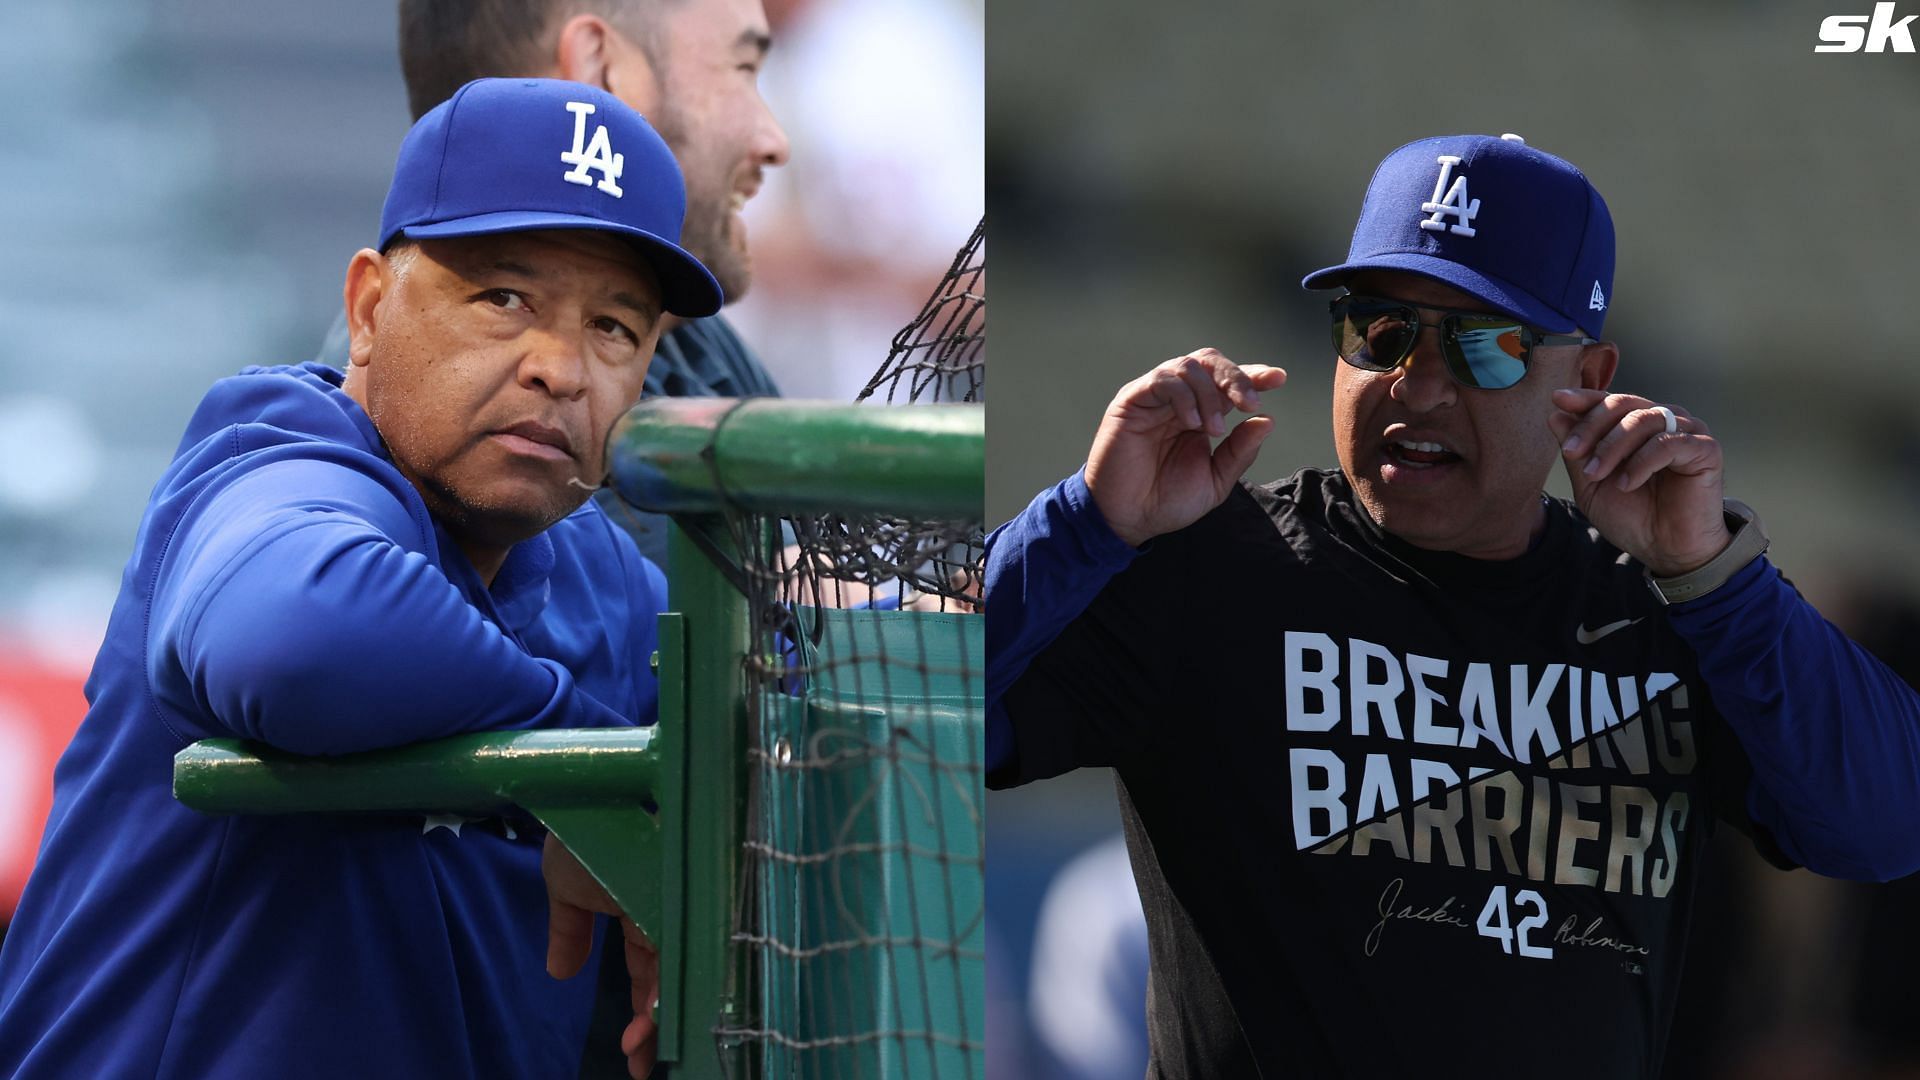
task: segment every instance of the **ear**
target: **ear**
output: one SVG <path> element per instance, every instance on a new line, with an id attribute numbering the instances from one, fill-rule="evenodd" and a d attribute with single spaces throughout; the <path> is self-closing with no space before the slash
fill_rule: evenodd
<path id="1" fill-rule="evenodd" d="M 558 34 L 554 59 L 557 77 L 606 89 L 606 72 L 609 65 L 609 47 L 612 30 L 605 21 L 596 15 L 580 14 L 572 17 L 563 24 Z"/>
<path id="2" fill-rule="evenodd" d="M 1617 370 L 1618 360 L 1617 344 L 1609 341 L 1602 341 L 1591 345 L 1583 346 L 1579 360 L 1579 386 L 1584 389 L 1605 390 L 1609 388 Z"/>
<path id="3" fill-rule="evenodd" d="M 372 249 L 362 249 L 353 256 L 348 267 L 344 289 L 344 303 L 350 338 L 349 355 L 350 367 L 365 367 L 369 362 L 379 311 L 379 306 L 392 284 L 386 257 Z"/>
<path id="4" fill-rule="evenodd" d="M 621 98 L 641 112 L 639 104 L 652 105 L 653 71 L 644 54 L 601 17 L 591 14 L 579 14 L 570 18 L 562 25 L 557 38 L 554 69 L 560 78 L 599 87 Z M 644 89 L 648 96 L 635 98 Z"/>
<path id="5" fill-rule="evenodd" d="M 659 97 L 658 80 L 645 53 L 601 17 L 590 14 L 578 14 L 567 20 L 559 30 L 555 56 L 557 77 L 602 88 L 645 115 L 651 115 Z"/>

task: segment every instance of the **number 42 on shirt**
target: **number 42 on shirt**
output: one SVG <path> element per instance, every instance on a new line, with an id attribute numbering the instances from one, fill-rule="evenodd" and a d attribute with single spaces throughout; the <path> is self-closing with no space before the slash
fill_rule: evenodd
<path id="1" fill-rule="evenodd" d="M 1504 951 L 1511 955 L 1517 947 L 1519 955 L 1523 957 L 1551 959 L 1551 947 L 1529 943 L 1529 931 L 1546 926 L 1548 919 L 1545 901 L 1537 891 L 1530 889 L 1518 891 L 1513 896 L 1513 906 L 1517 911 L 1532 907 L 1532 913 L 1514 924 L 1509 921 L 1507 885 L 1494 886 L 1475 924 L 1479 934 L 1499 939 Z"/>

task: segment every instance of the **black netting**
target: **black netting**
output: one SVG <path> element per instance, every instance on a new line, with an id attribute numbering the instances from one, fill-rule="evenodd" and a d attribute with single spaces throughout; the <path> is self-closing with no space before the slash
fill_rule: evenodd
<path id="1" fill-rule="evenodd" d="M 740 1047 L 748 1076 L 977 1077 L 984 1075 L 984 923 L 982 509 L 954 521 L 847 514 L 778 518 L 733 511 L 725 519 L 755 628 L 756 647 L 748 662 L 751 800 L 735 922 L 746 1015 L 715 1027 L 723 1046 Z M 982 222 L 921 312 L 902 331 L 860 399 L 877 407 L 938 403 L 979 409 L 984 387 L 984 259 Z"/>
<path id="2" fill-rule="evenodd" d="M 984 218 L 958 253 L 948 271 L 920 313 L 896 335 L 887 359 L 855 400 L 881 399 L 889 403 L 984 402 L 985 314 L 985 248 Z"/>

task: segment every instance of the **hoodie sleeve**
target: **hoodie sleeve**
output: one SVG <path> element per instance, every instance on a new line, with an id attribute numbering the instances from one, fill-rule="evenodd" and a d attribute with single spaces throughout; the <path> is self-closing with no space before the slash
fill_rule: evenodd
<path id="1" fill-rule="evenodd" d="M 209 735 L 234 735 L 302 754 L 331 754 L 370 750 L 471 731 L 624 725 L 630 722 L 584 693 L 561 664 L 529 655 L 465 599 L 430 556 L 438 547 L 430 522 L 396 486 L 405 482 L 342 451 L 329 459 L 290 456 L 263 463 L 203 494 L 181 521 L 156 572 L 148 628 L 150 685 L 187 715 L 206 718 Z"/>

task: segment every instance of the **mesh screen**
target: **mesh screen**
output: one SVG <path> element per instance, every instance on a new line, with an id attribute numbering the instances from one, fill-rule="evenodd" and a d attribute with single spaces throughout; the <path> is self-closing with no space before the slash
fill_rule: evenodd
<path id="1" fill-rule="evenodd" d="M 733 511 L 726 518 L 753 621 L 756 647 L 749 660 L 750 808 L 735 918 L 736 1000 L 749 1003 L 741 1022 L 714 1031 L 751 1076 L 964 1078 L 984 1076 L 984 917 L 982 511 L 961 521 L 866 516 L 768 517 Z M 919 314 L 896 336 L 885 362 L 859 397 L 876 405 L 982 402 L 984 388 L 984 227 L 982 221 Z"/>
<path id="2" fill-rule="evenodd" d="M 877 397 L 888 403 L 956 401 L 984 402 L 985 306 L 985 244 L 984 218 L 957 254 L 948 271 L 919 314 L 896 335 L 887 359 L 855 400 L 866 401 Z"/>

